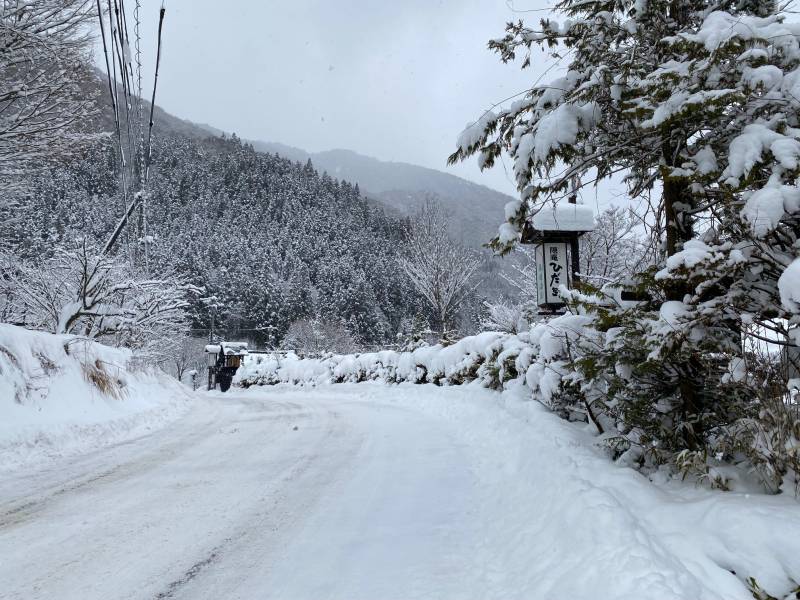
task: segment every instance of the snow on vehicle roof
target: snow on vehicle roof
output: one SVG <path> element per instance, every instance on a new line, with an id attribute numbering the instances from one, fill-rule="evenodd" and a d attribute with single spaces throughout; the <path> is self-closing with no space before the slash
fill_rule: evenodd
<path id="1" fill-rule="evenodd" d="M 205 352 L 218 354 L 222 349 L 225 355 L 244 355 L 248 353 L 248 344 L 245 342 L 222 342 L 218 344 L 210 344 L 205 346 Z"/>
<path id="2" fill-rule="evenodd" d="M 594 211 L 590 206 L 573 204 L 560 204 L 555 206 L 550 205 L 542 207 L 532 218 L 531 223 L 534 229 L 541 231 L 567 231 L 576 232 L 591 231 L 595 229 L 594 220 Z"/>

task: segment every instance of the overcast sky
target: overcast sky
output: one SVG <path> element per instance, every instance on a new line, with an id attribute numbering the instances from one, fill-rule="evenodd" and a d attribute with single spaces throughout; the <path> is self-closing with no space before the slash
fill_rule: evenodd
<path id="1" fill-rule="evenodd" d="M 543 16 L 538 12 L 521 12 L 546 6 L 545 0 L 338 0 L 166 0 L 164 45 L 157 103 L 177 116 L 237 133 L 240 137 L 289 144 L 312 152 L 343 147 L 384 160 L 402 161 L 447 171 L 512 194 L 515 187 L 501 167 L 481 174 L 474 162 L 447 169 L 445 162 L 461 129 L 488 107 L 529 87 L 544 63 L 522 72 L 517 65 L 504 65 L 485 47 L 488 39 L 502 36 L 505 22 L 522 17 L 534 21 Z M 153 64 L 158 1 L 143 0 L 145 58 Z"/>

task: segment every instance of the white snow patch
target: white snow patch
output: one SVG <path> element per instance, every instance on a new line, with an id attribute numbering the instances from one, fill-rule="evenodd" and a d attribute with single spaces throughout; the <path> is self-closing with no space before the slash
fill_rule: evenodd
<path id="1" fill-rule="evenodd" d="M 678 327 L 681 319 L 689 314 L 688 307 L 683 302 L 677 301 L 667 301 L 662 304 L 660 308 L 660 318 L 671 327 Z"/>
<path id="2" fill-rule="evenodd" d="M 548 205 L 541 208 L 532 218 L 531 223 L 536 230 L 543 231 L 556 231 L 581 232 L 594 230 L 594 211 L 590 206 L 574 204 L 562 203 L 554 206 Z"/>
<path id="3" fill-rule="evenodd" d="M 742 218 L 749 222 L 755 235 L 760 237 L 765 235 L 776 228 L 785 214 L 793 214 L 800 210 L 800 189 L 794 186 L 770 184 L 765 187 L 753 193 L 747 200 L 741 212 Z"/>
<path id="4" fill-rule="evenodd" d="M 188 409 L 189 391 L 173 378 L 159 371 L 131 370 L 131 352 L 112 348 L 73 336 L 31 331 L 7 324 L 0 324 L 0 472 L 42 464 L 58 457 L 82 453 L 114 443 L 144 435 L 176 418 Z"/>
<path id="5" fill-rule="evenodd" d="M 498 229 L 498 238 L 501 244 L 507 244 L 518 240 L 520 236 L 519 230 L 511 223 L 507 222 L 501 224 Z"/>
<path id="6" fill-rule="evenodd" d="M 704 147 L 698 151 L 692 159 L 695 164 L 699 173 L 705 175 L 717 171 L 718 167 L 717 159 L 713 150 L 709 147 Z"/>
<path id="7" fill-rule="evenodd" d="M 666 267 L 656 274 L 656 279 L 664 279 L 670 277 L 670 272 L 681 267 L 692 268 L 711 258 L 713 255 L 712 249 L 706 244 L 698 239 L 693 239 L 685 242 L 683 249 L 675 254 L 667 258 L 666 263 Z"/>
<path id="8" fill-rule="evenodd" d="M 778 287 L 782 305 L 789 311 L 793 313 L 800 313 L 800 258 L 797 258 L 784 270 L 778 280 Z"/>
<path id="9" fill-rule="evenodd" d="M 763 18 L 740 14 L 733 15 L 724 11 L 714 11 L 706 17 L 699 31 L 694 34 L 680 34 L 683 38 L 703 44 L 708 51 L 712 51 L 736 38 L 746 41 L 756 39 L 765 39 L 795 56 L 798 54 L 798 23 L 783 23 L 781 18 L 778 14 Z"/>
<path id="10" fill-rule="evenodd" d="M 497 118 L 495 114 L 491 111 L 486 111 L 476 122 L 468 124 L 458 137 L 457 143 L 458 147 L 464 151 L 468 151 L 468 149 L 477 144 L 483 139 L 487 126 Z"/>

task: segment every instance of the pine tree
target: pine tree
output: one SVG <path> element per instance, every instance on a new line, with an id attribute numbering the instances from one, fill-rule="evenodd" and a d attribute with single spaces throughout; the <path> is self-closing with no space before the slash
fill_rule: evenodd
<path id="1" fill-rule="evenodd" d="M 743 332 L 754 327 L 791 343 L 785 324 L 799 322 L 800 279 L 794 273 L 798 238 L 800 145 L 797 114 L 800 103 L 800 31 L 772 1 L 626 0 L 616 2 L 564 0 L 555 7 L 568 18 L 561 24 L 545 19 L 537 31 L 518 23 L 508 24 L 506 37 L 489 43 L 505 62 L 524 52 L 523 67 L 529 66 L 534 48 L 550 49 L 553 60 L 566 62 L 566 75 L 534 87 L 508 109 L 486 114 L 462 134 L 451 162 L 476 154 L 482 166 L 491 166 L 505 149 L 511 154 L 521 200 L 507 206 L 507 220 L 492 243 L 499 252 L 510 250 L 529 218 L 545 204 L 559 202 L 597 181 L 622 173 L 632 198 L 654 199 L 647 219 L 662 247 L 656 266 L 640 273 L 631 286 L 649 301 L 636 304 L 576 296 L 580 309 L 593 311 L 604 342 L 589 345 L 576 365 L 584 382 L 582 391 L 617 418 L 622 427 L 621 446 L 652 454 L 656 461 L 681 455 L 681 451 L 707 452 L 724 431 L 759 414 L 775 389 L 767 397 L 754 391 L 765 384 L 753 368 L 741 378 L 736 365 L 751 359 L 743 347 Z"/>
<path id="2" fill-rule="evenodd" d="M 322 317 L 331 324 L 346 324 L 352 337 L 371 345 L 393 340 L 403 318 L 415 314 L 421 299 L 400 275 L 396 262 L 403 228 L 358 193 L 356 187 L 316 173 L 311 165 L 304 166 L 272 155 L 259 154 L 238 139 L 195 141 L 164 136 L 155 142 L 149 189 L 149 263 L 154 273 L 176 272 L 204 291 L 203 297 L 218 297 L 214 327 L 223 334 L 247 337 L 258 344 L 279 345 L 292 322 Z M 8 241 L 16 257 L 35 262 L 71 245 L 78 236 L 101 244 L 118 220 L 119 190 L 113 171 L 113 149 L 106 143 L 76 155 L 72 163 L 49 169 L 47 173 L 33 181 L 22 210 L 7 214 L 0 209 L 0 238 Z M 210 327 L 209 305 L 199 298 L 192 298 L 193 327 L 201 329 Z"/>

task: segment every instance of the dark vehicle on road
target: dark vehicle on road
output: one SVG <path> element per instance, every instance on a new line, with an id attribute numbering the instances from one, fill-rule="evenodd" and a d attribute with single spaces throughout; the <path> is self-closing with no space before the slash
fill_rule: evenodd
<path id="1" fill-rule="evenodd" d="M 218 383 L 221 391 L 225 392 L 230 388 L 233 377 L 241 365 L 243 357 L 248 354 L 247 343 L 243 342 L 221 342 L 217 344 L 210 344 L 205 347 L 205 351 L 208 355 L 208 390 L 215 389 Z"/>

